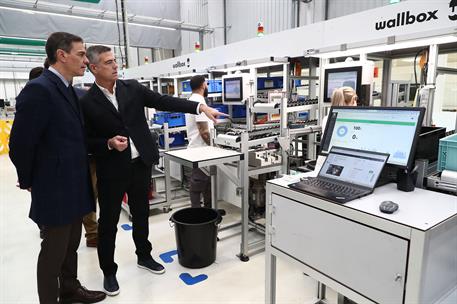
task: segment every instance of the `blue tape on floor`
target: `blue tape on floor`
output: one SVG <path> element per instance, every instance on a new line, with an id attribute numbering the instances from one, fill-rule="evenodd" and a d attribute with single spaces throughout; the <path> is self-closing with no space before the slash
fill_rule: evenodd
<path id="1" fill-rule="evenodd" d="M 207 275 L 203 274 L 198 275 L 194 277 L 193 277 L 188 273 L 181 273 L 179 276 L 182 281 L 186 284 L 189 285 L 193 285 L 201 282 L 207 279 L 208 277 Z"/>
<path id="2" fill-rule="evenodd" d="M 121 227 L 123 229 L 126 231 L 132 230 L 134 228 L 129 224 L 122 224 Z"/>
<path id="3" fill-rule="evenodd" d="M 176 255 L 177 255 L 177 250 L 171 250 L 173 251 L 166 252 L 159 255 L 159 256 L 165 264 L 166 263 L 172 263 L 174 261 L 173 256 Z"/>

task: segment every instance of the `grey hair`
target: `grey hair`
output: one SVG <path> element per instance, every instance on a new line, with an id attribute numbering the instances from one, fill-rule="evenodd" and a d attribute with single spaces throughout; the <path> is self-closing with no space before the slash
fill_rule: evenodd
<path id="1" fill-rule="evenodd" d="M 99 55 L 103 53 L 111 51 L 111 48 L 107 46 L 101 45 L 95 45 L 88 47 L 86 51 L 86 55 L 88 59 L 91 64 L 97 64 L 99 61 Z"/>

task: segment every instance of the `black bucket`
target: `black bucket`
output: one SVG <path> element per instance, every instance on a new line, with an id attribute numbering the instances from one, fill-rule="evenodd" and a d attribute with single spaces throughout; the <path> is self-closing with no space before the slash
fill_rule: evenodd
<path id="1" fill-rule="evenodd" d="M 216 210 L 207 208 L 185 208 L 176 212 L 171 216 L 170 221 L 174 223 L 179 263 L 183 266 L 189 268 L 202 268 L 210 265 L 216 260 L 217 236 L 218 226 L 223 219 Z"/>

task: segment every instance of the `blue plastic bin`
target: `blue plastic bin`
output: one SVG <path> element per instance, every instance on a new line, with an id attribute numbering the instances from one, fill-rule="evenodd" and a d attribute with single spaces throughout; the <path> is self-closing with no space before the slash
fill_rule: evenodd
<path id="1" fill-rule="evenodd" d="M 309 116 L 309 113 L 307 112 L 299 112 L 297 115 L 298 119 L 304 120 L 308 120 Z"/>
<path id="2" fill-rule="evenodd" d="M 278 89 L 283 87 L 283 77 L 277 76 L 275 77 L 261 77 L 257 79 L 257 88 L 258 90 L 271 89 Z"/>
<path id="3" fill-rule="evenodd" d="M 439 140 L 438 166 L 438 170 L 441 171 L 445 170 L 450 170 L 457 171 L 457 134 L 454 134 L 443 138 Z"/>
<path id="4" fill-rule="evenodd" d="M 182 113 L 181 113 L 159 112 L 161 113 L 156 113 L 154 116 L 154 122 L 157 124 L 162 125 L 167 122 L 169 127 L 173 127 L 186 126 L 185 115 L 186 114 Z"/>
<path id="5" fill-rule="evenodd" d="M 173 133 L 169 134 L 170 142 L 169 146 L 171 147 L 182 146 L 186 144 L 185 135 L 184 131 L 179 133 Z M 164 140 L 164 136 L 163 134 L 159 136 L 159 145 L 162 149 L 163 148 L 165 147 Z"/>

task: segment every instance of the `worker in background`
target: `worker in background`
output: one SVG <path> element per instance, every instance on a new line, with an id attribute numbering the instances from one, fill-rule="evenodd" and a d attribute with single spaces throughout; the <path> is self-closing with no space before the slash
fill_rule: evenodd
<path id="1" fill-rule="evenodd" d="M 90 180 L 88 160 L 81 112 L 76 95 L 71 84 L 73 77 L 83 75 L 88 62 L 82 38 L 68 33 L 59 32 L 49 35 L 45 47 L 50 66 L 37 78 L 28 82 L 17 98 L 16 111 L 10 139 L 10 157 L 17 170 L 19 187 L 31 192 L 30 218 L 44 228 L 44 237 L 38 259 L 37 270 L 38 295 L 40 303 L 96 303 L 107 297 L 103 292 L 86 290 L 77 279 L 77 251 L 80 242 L 83 216 L 94 210 L 95 206 Z"/>
<path id="2" fill-rule="evenodd" d="M 210 145 L 210 139 L 211 131 L 215 128 L 212 120 L 202 113 L 198 115 L 192 114 L 186 114 L 187 135 L 189 143 L 188 148 L 204 147 Z M 201 196 L 203 196 L 204 207 L 211 208 L 211 179 L 201 168 L 193 168 L 190 179 L 190 185 L 189 189 L 190 193 L 190 199 L 192 207 L 201 207 Z M 200 75 L 195 75 L 190 80 L 190 85 L 192 90 L 192 94 L 188 100 L 193 101 L 206 105 L 205 98 L 208 94 L 208 86 L 204 76 Z"/>
<path id="3" fill-rule="evenodd" d="M 29 73 L 29 81 L 34 79 L 40 76 L 42 73 L 44 69 L 43 67 L 39 66 L 38 67 L 32 68 Z"/>
<path id="4" fill-rule="evenodd" d="M 106 294 L 113 296 L 118 294 L 120 290 L 116 275 L 118 267 L 114 260 L 116 234 L 121 208 L 121 202 L 125 192 L 128 196 L 128 202 L 132 218 L 133 230 L 132 234 L 136 249 L 137 266 L 156 274 L 164 274 L 165 268 L 151 257 L 152 246 L 148 239 L 149 231 L 149 206 L 148 193 L 150 186 L 152 165 L 159 162 L 158 143 L 153 141 L 144 112 L 144 107 L 153 108 L 164 111 L 182 112 L 199 114 L 203 112 L 214 122 L 219 115 L 227 116 L 201 103 L 193 102 L 156 93 L 141 85 L 135 80 L 118 80 L 118 66 L 112 50 L 107 46 L 95 45 L 88 48 L 89 68 L 95 77 L 95 82 L 87 93 L 81 100 L 89 148 L 96 158 L 97 185 L 100 211 L 98 233 L 98 253 L 100 266 L 104 275 L 103 286 Z"/>
<path id="5" fill-rule="evenodd" d="M 91 212 L 83 217 L 83 225 L 85 229 L 86 247 L 97 247 L 97 225 L 96 211 Z M 32 69 L 29 73 L 29 81 L 38 77 L 42 74 L 43 70 L 49 68 L 49 63 L 47 57 L 44 63 L 44 67 L 36 67 Z M 97 201 L 96 179 L 95 168 L 95 160 L 90 157 L 90 168 L 91 178 L 95 201 Z M 74 88 L 76 94 L 79 99 L 87 92 L 84 89 Z M 40 238 L 44 239 L 44 230 L 38 225 L 40 229 Z"/>
<path id="6" fill-rule="evenodd" d="M 331 101 L 331 106 L 357 106 L 358 97 L 355 91 L 352 87 L 345 86 L 343 87 L 337 88 L 332 92 Z M 325 116 L 322 121 L 322 134 L 324 134 L 328 118 L 328 116 Z"/>

